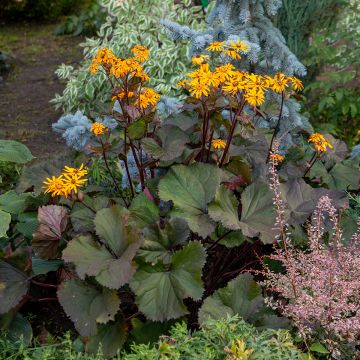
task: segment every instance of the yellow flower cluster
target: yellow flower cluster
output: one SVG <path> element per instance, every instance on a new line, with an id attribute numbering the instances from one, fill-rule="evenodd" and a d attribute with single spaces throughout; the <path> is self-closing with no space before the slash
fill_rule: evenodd
<path id="1" fill-rule="evenodd" d="M 209 47 L 205 50 L 207 50 L 211 52 L 220 52 L 223 54 L 228 56 L 233 59 L 241 59 L 240 53 L 247 53 L 249 50 L 249 45 L 247 44 L 243 41 L 238 40 L 236 41 L 222 42 L 218 42 L 218 41 L 210 43 Z"/>
<path id="2" fill-rule="evenodd" d="M 65 166 L 61 175 L 57 177 L 53 176 L 51 178 L 47 178 L 43 183 L 44 185 L 45 193 L 50 193 L 53 197 L 57 196 L 61 196 L 68 197 L 73 191 L 75 194 L 78 192 L 78 188 L 82 187 L 88 181 L 84 176 L 88 173 L 83 164 L 78 168 L 74 168 Z"/>
<path id="3" fill-rule="evenodd" d="M 149 51 L 145 46 L 137 45 L 131 49 L 133 56 L 126 59 L 118 58 L 114 55 L 112 51 L 106 48 L 99 50 L 94 58 L 90 67 L 90 72 L 94 73 L 102 67 L 105 71 L 111 82 L 110 74 L 118 79 L 116 85 L 120 84 L 121 86 L 113 86 L 114 91 L 112 99 L 113 101 L 120 100 L 125 100 L 127 105 L 139 106 L 142 110 L 147 109 L 150 105 L 155 107 L 161 96 L 153 90 L 142 86 L 142 83 L 151 79 L 145 72 L 141 64 L 149 58 Z M 104 129 L 95 123 L 92 132 L 96 135 L 104 134 Z M 133 78 L 136 78 L 135 81 L 129 81 Z"/>
<path id="4" fill-rule="evenodd" d="M 131 50 L 134 56 L 126 59 L 118 58 L 114 54 L 110 49 L 106 48 L 100 49 L 95 56 L 92 61 L 89 71 L 94 74 L 102 67 L 104 68 L 106 72 L 111 74 L 119 78 L 123 78 L 129 76 L 141 78 L 142 81 L 148 81 L 150 78 L 145 72 L 141 64 L 143 62 L 147 60 L 149 56 L 149 50 L 145 47 L 141 45 L 135 45 Z"/>
<path id="5" fill-rule="evenodd" d="M 109 128 L 108 128 L 104 125 L 103 124 L 98 122 L 94 122 L 91 126 L 90 131 L 91 132 L 95 135 L 98 136 L 103 134 L 108 131 L 109 131 Z"/>
<path id="6" fill-rule="evenodd" d="M 265 98 L 265 91 L 270 90 L 280 93 L 284 92 L 291 82 L 294 90 L 298 91 L 303 89 L 302 81 L 294 77 L 288 77 L 281 73 L 277 73 L 274 77 L 259 75 L 237 70 L 230 62 L 224 65 L 218 66 L 212 72 L 207 61 L 208 55 L 198 55 L 192 59 L 192 64 L 199 66 L 196 70 L 187 74 L 187 78 L 179 82 L 177 86 L 187 88 L 191 95 L 198 99 L 203 99 L 220 90 L 225 94 L 236 97 L 239 94 L 243 95 L 245 100 L 252 106 L 257 107 L 263 103 Z M 224 51 L 224 43 L 212 43 L 208 49 L 212 51 Z M 233 43 L 232 46 L 238 45 L 237 51 L 245 51 L 248 49 L 241 43 Z"/>
<path id="7" fill-rule="evenodd" d="M 331 144 L 322 134 L 318 133 L 314 133 L 312 134 L 311 134 L 308 140 L 309 143 L 312 143 L 315 148 L 317 152 L 326 152 L 327 150 L 327 148 L 333 148 L 333 146 Z"/>
<path id="8" fill-rule="evenodd" d="M 213 139 L 211 143 L 213 148 L 218 149 L 225 149 L 226 143 L 224 140 L 220 139 Z"/>

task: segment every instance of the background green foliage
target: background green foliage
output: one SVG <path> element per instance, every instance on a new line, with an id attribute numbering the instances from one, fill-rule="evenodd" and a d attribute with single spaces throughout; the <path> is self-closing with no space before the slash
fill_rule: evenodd
<path id="1" fill-rule="evenodd" d="M 110 87 L 104 75 L 99 72 L 94 76 L 88 72 L 91 59 L 100 48 L 109 47 L 116 55 L 128 53 L 131 47 L 137 44 L 146 45 L 150 50 L 150 59 L 147 63 L 147 70 L 151 78 L 150 85 L 154 86 L 156 90 L 166 94 L 175 94 L 177 89 L 176 85 L 188 68 L 187 46 L 175 43 L 168 38 L 160 24 L 160 19 L 164 17 L 174 19 L 183 24 L 199 27 L 199 22 L 203 15 L 201 7 L 193 7 L 190 0 L 183 0 L 174 5 L 173 0 L 124 0 L 117 3 L 112 0 L 102 0 L 102 5 L 109 15 L 100 30 L 97 37 L 88 39 L 81 45 L 84 49 L 84 59 L 78 68 L 62 65 L 57 71 L 57 75 L 68 83 L 62 95 L 57 94 L 52 102 L 65 113 L 73 112 L 80 110 L 88 114 L 90 110 L 99 110 L 104 103 L 108 103 Z"/>
<path id="2" fill-rule="evenodd" d="M 309 0 L 282 0 L 282 6 L 278 12 L 276 21 L 278 27 L 284 36 L 290 49 L 294 52 L 297 57 L 302 60 L 307 56 L 312 36 L 319 30 L 326 29 L 330 33 L 337 21 L 342 10 L 349 4 L 349 0 L 319 0 L 315 1 Z"/>
<path id="3" fill-rule="evenodd" d="M 315 80 L 308 84 L 305 91 L 306 99 L 304 103 L 305 109 L 309 114 L 315 127 L 323 131 L 329 132 L 343 139 L 350 145 L 356 145 L 360 138 L 355 134 L 360 127 L 360 88 L 359 84 L 360 68 L 360 1 L 352 1 L 342 14 L 340 20 L 332 31 L 324 28 L 313 36 L 313 42 L 309 50 L 305 62 L 310 65 L 315 64 L 320 69 L 319 74 Z"/>
<path id="4" fill-rule="evenodd" d="M 288 330 L 270 330 L 260 331 L 235 316 L 230 318 L 215 320 L 208 320 L 199 331 L 190 334 L 184 322 L 176 324 L 167 336 L 163 336 L 153 344 L 140 344 L 133 343 L 128 351 L 124 351 L 118 354 L 114 359 L 133 360 L 184 359 L 196 359 L 217 360 L 226 359 L 231 355 L 235 356 L 238 345 L 237 341 L 243 342 L 246 350 L 250 350 L 251 355 L 244 359 L 306 359 L 305 355 L 298 350 Z M 46 359 L 59 360 L 103 360 L 102 352 L 100 347 L 97 355 L 85 354 L 80 352 L 83 346 L 79 341 L 72 342 L 68 335 L 63 341 L 56 344 L 50 342 L 41 346 L 27 348 L 19 341 L 14 343 L 4 338 L 0 342 L 0 356 L 5 359 L 9 356 L 14 360 L 21 360 L 25 359 L 32 360 Z"/>

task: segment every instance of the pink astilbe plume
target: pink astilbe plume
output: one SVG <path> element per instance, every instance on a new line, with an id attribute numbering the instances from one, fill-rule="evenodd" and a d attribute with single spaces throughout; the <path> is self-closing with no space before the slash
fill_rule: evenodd
<path id="1" fill-rule="evenodd" d="M 284 205 L 280 195 L 278 174 L 276 168 L 278 164 L 276 157 L 271 157 L 270 167 L 271 179 L 271 188 L 274 193 L 273 199 L 277 214 L 275 226 L 280 235 L 271 259 L 281 262 L 284 268 L 284 273 L 275 273 L 265 266 L 265 279 L 263 283 L 267 289 L 275 293 L 276 297 L 268 297 L 267 301 L 269 305 L 280 310 L 282 314 L 292 319 L 303 338 L 319 337 L 332 352 L 333 356 L 342 358 L 338 350 L 341 343 L 354 347 L 359 339 L 360 331 L 360 219 L 358 223 L 358 231 L 347 244 L 343 242 L 338 215 L 328 196 L 321 197 L 307 227 L 308 242 L 308 251 L 303 251 L 295 248 L 291 242 L 290 237 L 284 215 Z M 328 218 L 332 222 L 332 230 L 324 240 L 325 236 L 324 221 Z M 277 151 L 276 144 L 273 153 Z"/>

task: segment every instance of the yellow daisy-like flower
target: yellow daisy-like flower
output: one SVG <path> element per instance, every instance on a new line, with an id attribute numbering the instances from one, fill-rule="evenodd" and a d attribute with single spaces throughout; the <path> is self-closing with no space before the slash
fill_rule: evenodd
<path id="1" fill-rule="evenodd" d="M 135 45 L 131 50 L 131 52 L 135 54 L 135 59 L 141 62 L 142 62 L 146 61 L 149 57 L 149 51 L 145 46 L 139 45 Z"/>
<path id="2" fill-rule="evenodd" d="M 63 196 L 67 197 L 69 193 L 66 187 L 63 177 L 63 174 L 58 177 L 53 176 L 50 178 L 46 178 L 46 180 L 42 183 L 44 184 L 43 188 L 45 189 L 44 193 L 50 193 L 52 197 L 59 196 Z"/>
<path id="3" fill-rule="evenodd" d="M 216 42 L 211 42 L 209 46 L 209 47 L 206 48 L 207 52 L 208 51 L 216 52 L 223 51 L 225 42 L 214 41 Z"/>
<path id="4" fill-rule="evenodd" d="M 66 174 L 63 174 L 65 178 L 64 181 L 64 185 L 67 192 L 70 193 L 72 190 L 75 194 L 78 192 L 78 188 L 79 188 L 86 184 L 87 180 L 86 178 L 82 178 L 82 176 Z"/>
<path id="5" fill-rule="evenodd" d="M 271 87 L 275 92 L 280 93 L 284 92 L 287 86 L 288 86 L 288 82 L 292 79 L 285 76 L 285 75 L 281 73 L 277 73 L 272 79 L 267 78 L 269 83 L 269 87 Z"/>
<path id="6" fill-rule="evenodd" d="M 200 65 L 205 63 L 209 58 L 209 56 L 207 55 L 203 55 L 199 54 L 201 55 L 197 55 L 192 58 L 192 64 L 195 65 Z"/>
<path id="7" fill-rule="evenodd" d="M 311 134 L 308 140 L 309 143 L 312 143 L 316 150 L 316 151 L 321 152 L 326 152 L 327 150 L 327 148 L 333 148 L 333 146 L 331 144 L 322 134 L 318 133 L 315 133 Z"/>
<path id="8" fill-rule="evenodd" d="M 296 91 L 302 91 L 304 88 L 304 86 L 301 80 L 295 77 L 291 77 L 291 81 L 294 89 Z"/>
<path id="9" fill-rule="evenodd" d="M 245 100 L 251 105 L 255 107 L 259 106 L 264 102 L 265 94 L 264 96 L 264 91 L 260 89 L 251 89 L 251 90 L 246 92 L 244 98 L 245 96 Z"/>
<path id="10" fill-rule="evenodd" d="M 226 145 L 226 142 L 224 140 L 220 139 L 213 139 L 211 143 L 213 148 L 218 149 L 225 149 Z"/>
<path id="11" fill-rule="evenodd" d="M 228 63 L 228 64 L 223 65 L 215 68 L 215 74 L 217 74 L 219 81 L 224 82 L 225 80 L 229 80 L 235 73 L 235 68 L 232 64 Z"/>
<path id="12" fill-rule="evenodd" d="M 64 167 L 63 173 L 65 173 L 71 176 L 76 176 L 81 177 L 85 176 L 88 172 L 86 168 L 85 169 L 84 164 L 81 164 L 79 168 L 75 168 L 67 166 Z"/>
<path id="13" fill-rule="evenodd" d="M 357 130 L 357 135 L 360 136 L 360 130 Z"/>
<path id="14" fill-rule="evenodd" d="M 222 89 L 223 91 L 229 94 L 234 95 L 243 90 L 244 90 L 244 84 L 238 76 L 235 76 L 230 79 L 231 80 L 225 81 L 224 87 L 223 85 Z"/>
<path id="15" fill-rule="evenodd" d="M 106 126 L 98 122 L 94 122 L 91 126 L 90 131 L 91 132 L 95 135 L 98 136 L 103 134 L 107 131 L 109 130 Z"/>
<path id="16" fill-rule="evenodd" d="M 238 40 L 234 42 L 232 41 L 230 41 L 230 49 L 236 51 L 236 52 L 240 52 L 247 53 L 248 52 L 250 48 L 248 44 L 247 44 L 243 41 Z"/>
<path id="17" fill-rule="evenodd" d="M 284 159 L 285 158 L 281 155 L 277 153 L 274 153 L 270 155 L 270 158 L 278 162 L 282 162 Z"/>
<path id="18" fill-rule="evenodd" d="M 141 109 L 145 109 L 150 105 L 155 106 L 160 99 L 160 95 L 155 91 L 153 89 L 147 88 L 143 88 L 141 93 L 139 96 L 139 105 Z"/>
<path id="19" fill-rule="evenodd" d="M 190 85 L 189 92 L 190 90 L 191 95 L 199 99 L 203 96 L 208 96 L 210 92 L 210 89 L 208 85 L 207 85 L 201 81 L 197 80 L 198 81 L 192 81 Z"/>

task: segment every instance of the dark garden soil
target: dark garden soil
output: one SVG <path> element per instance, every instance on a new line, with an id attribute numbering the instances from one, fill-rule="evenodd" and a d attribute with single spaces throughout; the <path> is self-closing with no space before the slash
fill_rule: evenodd
<path id="1" fill-rule="evenodd" d="M 81 49 L 78 45 L 82 39 L 78 37 L 62 36 L 53 35 L 56 24 L 22 23 L 15 24 L 0 24 L 0 50 L 10 53 L 12 66 L 9 73 L 3 74 L 0 83 L 0 138 L 17 140 L 27 145 L 36 158 L 46 158 L 55 154 L 62 154 L 68 151 L 63 140 L 51 130 L 51 126 L 61 115 L 61 111 L 55 111 L 53 105 L 49 103 L 56 93 L 61 93 L 65 86 L 57 78 L 54 72 L 61 63 L 74 64 L 81 60 Z"/>

